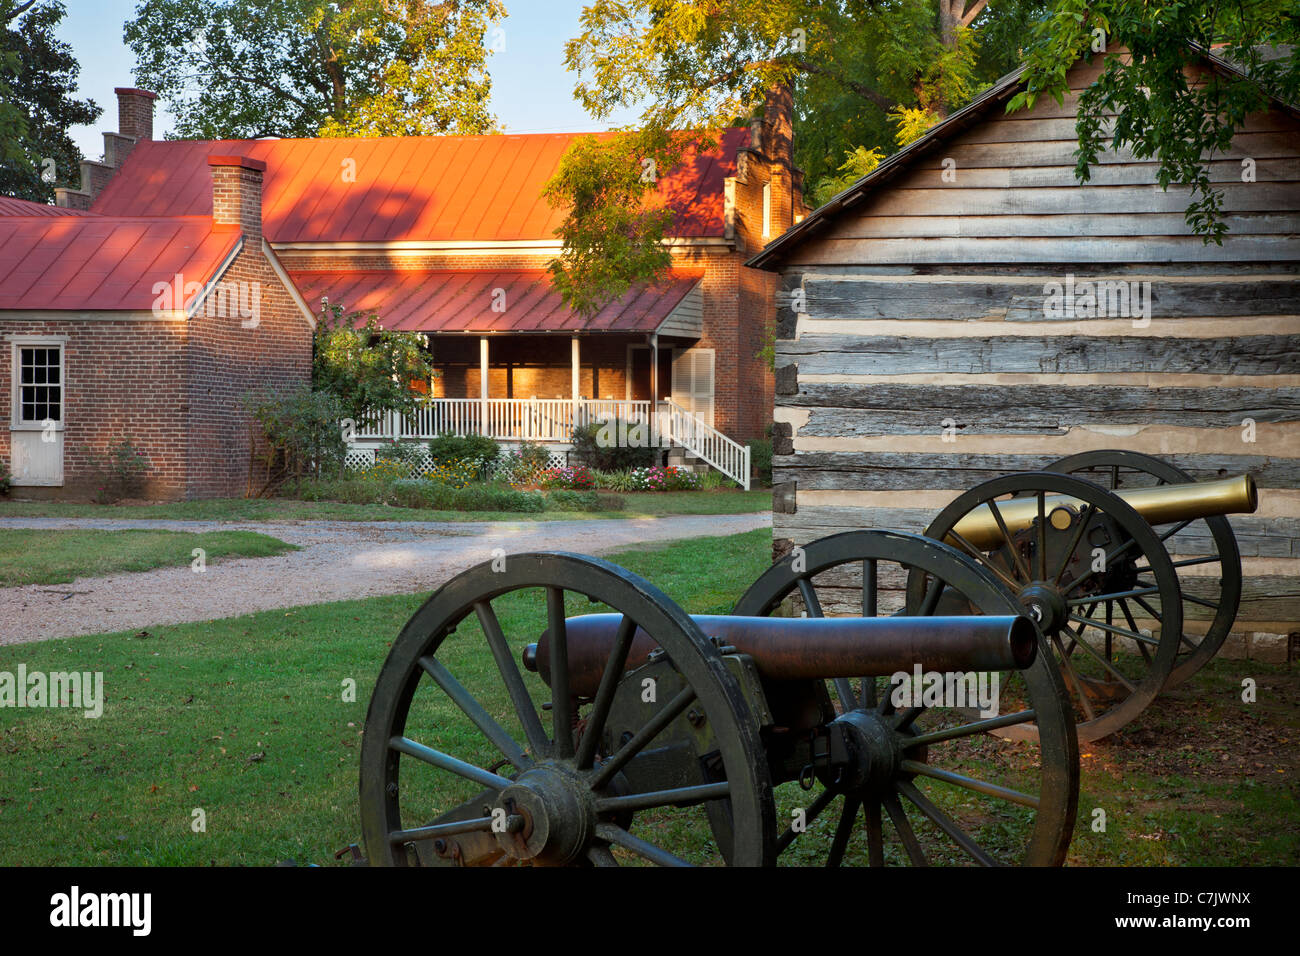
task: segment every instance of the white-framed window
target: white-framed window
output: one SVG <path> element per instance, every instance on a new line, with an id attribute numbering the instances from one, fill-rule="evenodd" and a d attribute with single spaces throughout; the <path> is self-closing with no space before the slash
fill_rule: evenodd
<path id="1" fill-rule="evenodd" d="M 22 430 L 47 428 L 52 423 L 57 430 L 62 430 L 66 419 L 66 379 L 65 370 L 66 336 L 15 335 L 10 337 L 11 349 L 11 427 Z"/>
<path id="2" fill-rule="evenodd" d="M 772 185 L 770 181 L 764 184 L 762 197 L 763 203 L 763 215 L 762 238 L 765 240 L 770 239 L 772 234 Z"/>

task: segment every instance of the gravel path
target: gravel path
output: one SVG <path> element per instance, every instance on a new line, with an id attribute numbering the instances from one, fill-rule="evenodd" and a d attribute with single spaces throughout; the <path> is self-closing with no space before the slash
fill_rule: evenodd
<path id="1" fill-rule="evenodd" d="M 537 550 L 564 550 L 594 555 L 644 542 L 738 533 L 771 526 L 768 513 L 574 521 L 452 523 L 432 522 L 240 522 L 33 518 L 0 519 L 0 527 L 42 529 L 116 529 L 139 528 L 188 531 L 245 530 L 262 532 L 303 548 L 277 557 L 225 560 L 209 564 L 203 573 L 194 573 L 189 566 L 76 580 L 68 584 L 0 588 L 0 645 L 236 616 L 255 611 L 390 594 L 431 591 L 462 570 L 491 558 L 498 547 L 508 554 Z"/>

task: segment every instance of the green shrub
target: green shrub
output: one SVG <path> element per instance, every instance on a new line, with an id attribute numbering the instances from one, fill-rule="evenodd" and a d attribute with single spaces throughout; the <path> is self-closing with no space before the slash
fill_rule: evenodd
<path id="1" fill-rule="evenodd" d="M 618 511 L 625 510 L 626 500 L 616 495 L 602 495 L 592 491 L 554 490 L 546 495 L 547 510 L 587 512 Z"/>
<path id="2" fill-rule="evenodd" d="M 374 463 L 361 469 L 354 473 L 354 477 L 366 481 L 387 484 L 395 480 L 411 477 L 411 466 L 403 461 L 392 459 L 377 459 Z"/>
<path id="3" fill-rule="evenodd" d="M 327 391 L 316 391 L 300 386 L 279 391 L 265 390 L 244 396 L 244 405 L 253 421 L 253 429 L 260 434 L 256 456 L 262 467 L 263 487 L 254 490 L 251 468 L 249 494 L 255 497 L 266 496 L 287 480 L 341 475 L 346 451 L 340 423 L 344 417 L 343 405 L 337 396 Z"/>
<path id="4" fill-rule="evenodd" d="M 12 485 L 12 477 L 9 469 L 6 464 L 0 464 L 0 495 L 7 495 L 11 489 Z"/>
<path id="5" fill-rule="evenodd" d="M 434 463 L 471 460 L 479 460 L 485 468 L 497 462 L 500 452 L 500 447 L 496 441 L 489 437 L 480 435 L 470 435 L 460 436 L 446 432 L 429 441 L 427 445 L 428 453 Z"/>
<path id="6" fill-rule="evenodd" d="M 425 460 L 425 449 L 421 442 L 410 440 L 401 440 L 379 446 L 375 453 L 377 461 L 394 461 L 404 464 L 413 469 L 423 465 Z"/>
<path id="7" fill-rule="evenodd" d="M 616 420 L 603 423 L 597 422 L 575 428 L 572 433 L 574 455 L 582 462 L 592 468 L 603 471 L 613 471 L 650 466 L 657 462 L 661 449 L 656 447 L 623 445 L 617 444 L 619 437 L 649 439 L 649 428 Z"/>
<path id="8" fill-rule="evenodd" d="M 770 438 L 763 439 L 752 439 L 746 443 L 750 450 L 751 464 L 753 471 L 764 485 L 772 485 L 772 469 L 773 445 Z"/>
<path id="9" fill-rule="evenodd" d="M 305 479 L 284 484 L 283 493 L 306 501 L 335 501 L 354 504 L 386 504 L 400 507 L 452 511 L 478 511 L 536 513 L 545 511 L 546 501 L 542 493 L 518 491 L 502 484 L 472 484 L 459 488 L 424 479 L 400 478 L 383 482 L 354 478 L 340 479 Z"/>
<path id="10" fill-rule="evenodd" d="M 517 449 L 504 455 L 495 470 L 497 477 L 515 486 L 533 486 L 541 484 L 544 473 L 549 466 L 550 453 L 545 446 L 531 442 L 523 442 Z"/>
<path id="11" fill-rule="evenodd" d="M 716 491 L 733 484 L 732 480 L 728 477 L 720 472 L 710 469 L 709 471 L 702 474 L 700 478 L 700 490 L 709 491 Z"/>
<path id="12" fill-rule="evenodd" d="M 142 490 L 144 476 L 149 467 L 149 460 L 143 449 L 138 446 L 132 437 L 128 436 L 109 445 L 104 456 L 92 453 L 88 456 L 91 468 L 98 486 L 95 497 L 98 503 L 106 504 L 137 495 Z"/>

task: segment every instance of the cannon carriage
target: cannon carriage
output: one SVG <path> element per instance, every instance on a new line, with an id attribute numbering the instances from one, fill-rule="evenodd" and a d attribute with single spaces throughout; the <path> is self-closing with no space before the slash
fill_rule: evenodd
<path id="1" fill-rule="evenodd" d="M 865 864 L 1062 864 L 1073 832 L 1078 792 L 1078 742 L 1110 732 L 1138 715 L 1178 670 L 1200 667 L 1222 640 L 1221 613 L 1239 595 L 1239 558 L 1214 521 L 1223 514 L 1255 507 L 1250 479 L 1186 486 L 1160 463 L 1103 456 L 1062 462 L 1063 472 L 1007 476 L 960 495 L 921 535 L 879 530 L 846 531 L 797 548 L 765 572 L 726 615 L 689 615 L 649 582 L 600 559 L 562 553 L 520 554 L 474 567 L 435 591 L 398 636 L 372 695 L 362 747 L 360 800 L 363 832 L 369 862 L 382 865 Z M 1184 632 L 1181 575 L 1209 567 L 1196 598 L 1217 605 L 1193 638 Z M 1164 542 L 1205 523 L 1196 546 L 1213 543 L 1213 555 L 1171 560 Z M 1110 489 L 1079 476 L 1099 469 L 1111 473 Z"/>

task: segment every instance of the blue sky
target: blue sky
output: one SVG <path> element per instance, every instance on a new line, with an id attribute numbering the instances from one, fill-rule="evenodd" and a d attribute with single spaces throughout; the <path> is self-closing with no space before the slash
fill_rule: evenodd
<path id="1" fill-rule="evenodd" d="M 492 55 L 488 62 L 493 81 L 492 109 L 508 132 L 594 131 L 607 125 L 594 122 L 572 98 L 573 77 L 563 69 L 563 44 L 578 33 L 582 0 L 505 0 L 510 15 L 501 25 L 505 32 L 505 50 Z M 99 121 L 91 126 L 73 128 L 72 135 L 85 156 L 96 159 L 103 153 L 102 131 L 117 129 L 115 87 L 136 85 L 133 72 L 134 56 L 122 40 L 123 23 L 133 16 L 137 0 L 65 0 L 68 13 L 58 31 L 61 38 L 70 44 L 81 65 L 79 96 L 92 98 L 105 110 Z M 155 136 L 161 138 L 172 128 L 172 119 L 160 100 L 155 121 Z"/>

